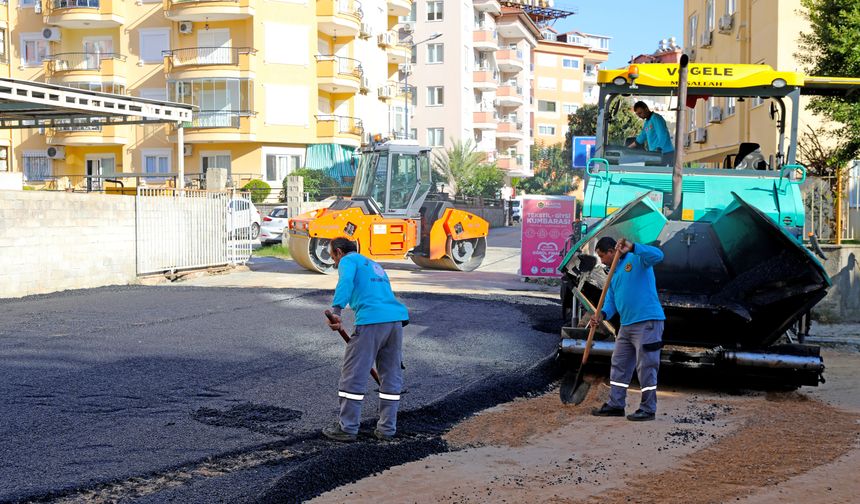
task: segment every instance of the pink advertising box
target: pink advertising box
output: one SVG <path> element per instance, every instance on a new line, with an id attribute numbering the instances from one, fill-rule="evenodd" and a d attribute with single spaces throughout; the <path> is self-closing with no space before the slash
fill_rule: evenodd
<path id="1" fill-rule="evenodd" d="M 567 239 L 571 233 L 571 224 L 575 214 L 575 198 L 567 196 L 551 196 L 536 195 L 523 197 L 522 210 L 521 273 L 523 277 L 560 277 L 557 269 L 563 257 L 561 253 Z"/>

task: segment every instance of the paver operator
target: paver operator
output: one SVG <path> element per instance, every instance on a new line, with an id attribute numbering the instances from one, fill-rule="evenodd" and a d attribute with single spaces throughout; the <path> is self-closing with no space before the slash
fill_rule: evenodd
<path id="1" fill-rule="evenodd" d="M 643 101 L 639 101 L 634 104 L 634 112 L 638 117 L 644 121 L 642 129 L 640 133 L 628 147 L 633 148 L 647 144 L 648 150 L 654 152 L 659 152 L 661 155 L 661 160 L 663 164 L 670 165 L 674 164 L 674 147 L 672 139 L 665 121 L 662 116 L 651 111 L 647 105 Z"/>
<path id="2" fill-rule="evenodd" d="M 603 319 L 608 320 L 619 312 L 622 325 L 617 335 L 611 361 L 609 401 L 591 412 L 596 416 L 625 416 L 626 394 L 635 369 L 637 372 L 642 395 L 640 407 L 626 418 L 632 421 L 647 421 L 655 418 L 657 404 L 656 391 L 665 316 L 658 297 L 653 266 L 662 261 L 664 256 L 661 250 L 655 247 L 629 242 L 622 238 L 618 243 L 612 237 L 602 237 L 595 246 L 602 264 L 610 266 L 616 249 L 621 254 L 608 290 L 602 312 L 591 319 L 590 324 L 596 325 Z"/>
<path id="3" fill-rule="evenodd" d="M 396 431 L 396 419 L 403 380 L 401 364 L 403 327 L 408 324 L 408 309 L 395 298 L 387 274 L 379 264 L 359 254 L 355 242 L 345 238 L 335 238 L 330 245 L 330 252 L 339 276 L 332 303 L 333 318 L 328 324 L 333 331 L 341 330 L 341 311 L 349 305 L 355 313 L 355 331 L 347 345 L 339 383 L 339 420 L 323 430 L 323 435 L 334 440 L 347 442 L 356 440 L 360 422 L 362 404 L 370 371 L 376 362 L 380 379 L 379 396 L 379 419 L 373 436 L 382 440 L 392 439 Z"/>

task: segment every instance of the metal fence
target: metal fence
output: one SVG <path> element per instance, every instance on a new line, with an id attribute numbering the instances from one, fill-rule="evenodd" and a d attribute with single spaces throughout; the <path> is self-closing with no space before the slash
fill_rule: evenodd
<path id="1" fill-rule="evenodd" d="M 836 205 L 834 188 L 836 184 L 835 177 L 830 176 L 826 177 L 811 177 L 803 184 L 802 191 L 805 209 L 804 238 L 812 232 L 822 242 L 834 242 L 836 237 Z M 850 193 L 848 198 L 844 198 L 842 202 L 842 214 L 840 234 L 843 241 L 854 240 L 855 236 L 851 220 L 852 210 Z"/>
<path id="2" fill-rule="evenodd" d="M 252 210 L 248 193 L 227 191 L 219 192 L 167 189 L 137 188 L 136 204 L 137 274 L 142 275 L 170 271 L 226 265 L 244 264 L 249 260 L 252 250 Z"/>

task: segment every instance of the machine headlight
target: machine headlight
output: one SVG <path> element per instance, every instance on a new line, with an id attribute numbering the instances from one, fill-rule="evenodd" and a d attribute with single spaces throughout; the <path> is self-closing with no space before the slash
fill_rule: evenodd
<path id="1" fill-rule="evenodd" d="M 627 84 L 627 80 L 622 76 L 619 76 L 614 79 L 613 80 L 613 84 L 617 85 L 618 86 L 622 86 Z"/>
<path id="2" fill-rule="evenodd" d="M 778 78 L 779 79 L 775 79 L 772 83 L 773 87 L 777 88 L 781 88 L 785 87 L 787 83 L 784 79 Z"/>

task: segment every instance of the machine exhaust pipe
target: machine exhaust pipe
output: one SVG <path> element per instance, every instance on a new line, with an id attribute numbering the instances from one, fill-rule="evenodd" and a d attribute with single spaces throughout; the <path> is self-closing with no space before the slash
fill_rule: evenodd
<path id="1" fill-rule="evenodd" d="M 676 215 L 680 212 L 682 201 L 682 169 L 684 160 L 683 143 L 682 137 L 685 133 L 686 129 L 684 123 L 685 114 L 683 113 L 686 105 L 688 77 L 688 71 L 689 57 L 685 54 L 680 57 L 678 76 L 678 102 L 676 120 L 675 145 L 674 151 L 675 155 L 672 182 L 672 206 L 670 210 L 670 217 L 674 219 L 680 219 L 680 215 Z"/>

